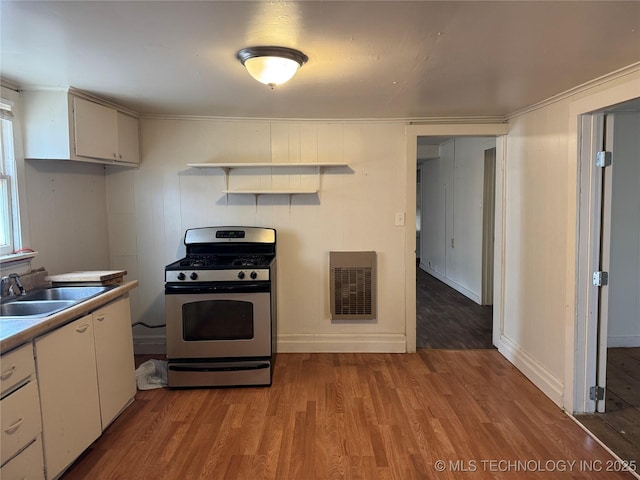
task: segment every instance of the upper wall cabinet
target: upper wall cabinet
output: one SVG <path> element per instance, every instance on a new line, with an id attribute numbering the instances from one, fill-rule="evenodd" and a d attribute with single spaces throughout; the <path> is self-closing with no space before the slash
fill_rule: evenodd
<path id="1" fill-rule="evenodd" d="M 116 107 L 89 97 L 74 89 L 67 91 L 27 91 L 23 92 L 25 159 L 49 159 L 70 160 L 116 164 L 139 164 L 138 118 Z"/>

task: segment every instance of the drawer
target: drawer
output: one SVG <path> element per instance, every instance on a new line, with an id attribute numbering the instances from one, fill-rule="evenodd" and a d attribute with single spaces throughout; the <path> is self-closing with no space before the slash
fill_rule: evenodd
<path id="1" fill-rule="evenodd" d="M 44 480 L 44 472 L 42 446 L 39 435 L 35 441 L 17 456 L 0 468 L 0 477 L 3 480 Z"/>
<path id="2" fill-rule="evenodd" d="M 35 372 L 35 366 L 33 354 L 33 347 L 31 342 L 0 356 L 0 394 L 3 395 L 29 376 Z"/>
<path id="3" fill-rule="evenodd" d="M 0 402 L 0 422 L 1 426 L 0 435 L 0 464 L 3 464 L 40 434 L 41 430 L 41 420 L 37 385 L 35 381 L 30 382 L 4 398 Z"/>

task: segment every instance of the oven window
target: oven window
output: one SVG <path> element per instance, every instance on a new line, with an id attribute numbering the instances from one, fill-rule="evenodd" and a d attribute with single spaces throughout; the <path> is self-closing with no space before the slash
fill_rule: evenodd
<path id="1" fill-rule="evenodd" d="M 237 340 L 245 340 L 254 338 L 253 303 L 244 301 L 230 300 L 207 300 L 184 304 L 182 308 L 183 312 L 183 337 L 185 341 Z"/>

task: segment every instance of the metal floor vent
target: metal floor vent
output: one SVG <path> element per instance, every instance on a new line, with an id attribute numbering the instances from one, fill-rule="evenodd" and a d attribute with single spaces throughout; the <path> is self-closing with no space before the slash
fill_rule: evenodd
<path id="1" fill-rule="evenodd" d="M 363 252 L 330 252 L 330 275 L 331 319 L 336 320 L 366 320 L 375 319 L 377 314 L 377 281 L 376 252 L 371 251 Z"/>

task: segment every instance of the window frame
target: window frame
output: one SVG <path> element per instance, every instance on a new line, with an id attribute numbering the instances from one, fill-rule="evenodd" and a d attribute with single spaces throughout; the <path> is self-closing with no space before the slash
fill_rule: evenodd
<path id="1" fill-rule="evenodd" d="M 20 118 L 20 102 L 21 96 L 17 88 L 7 87 L 6 82 L 2 81 L 0 95 L 0 147 L 2 151 L 0 157 L 0 175 L 10 178 L 8 193 L 8 202 L 9 220 L 11 224 L 11 240 L 9 244 L 0 246 L 0 263 L 7 261 L 14 261 L 18 258 L 23 256 L 23 247 L 25 240 L 22 225 L 26 224 L 26 210 L 20 199 L 25 186 L 24 175 L 24 165 Z M 34 256 L 34 252 L 27 256 Z"/>

